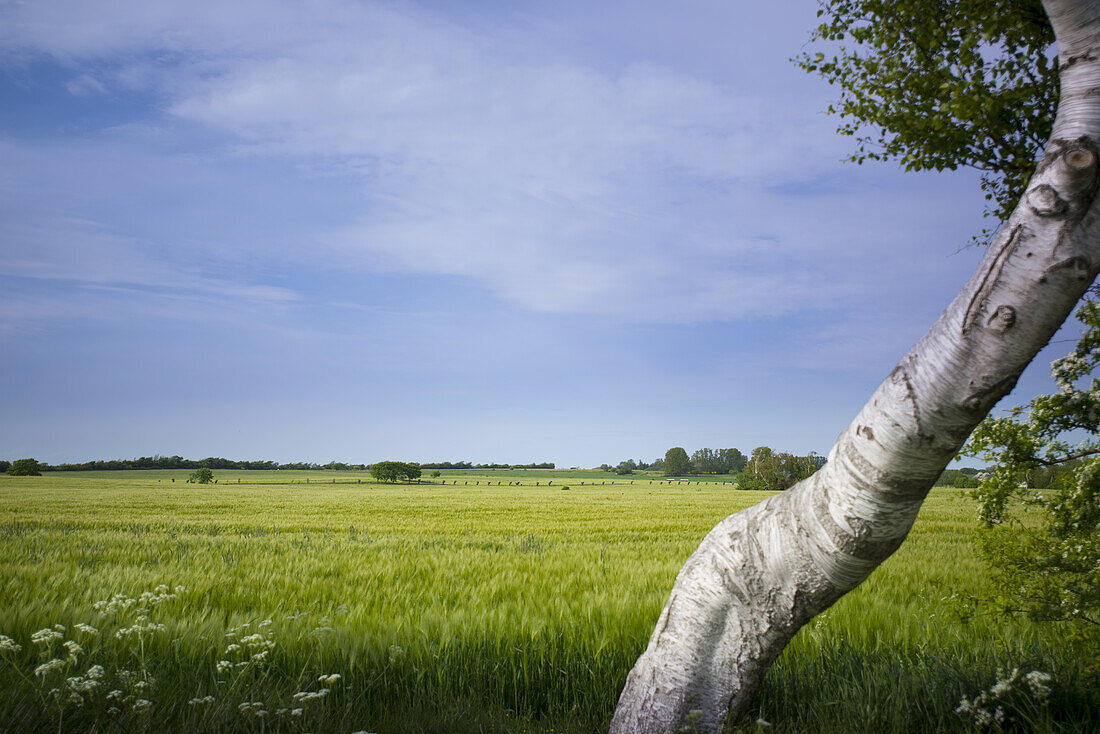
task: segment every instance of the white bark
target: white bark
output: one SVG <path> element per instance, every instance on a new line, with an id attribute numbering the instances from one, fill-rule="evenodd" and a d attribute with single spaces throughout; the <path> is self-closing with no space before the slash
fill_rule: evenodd
<path id="1" fill-rule="evenodd" d="M 1009 392 L 1026 365 L 1054 334 L 1100 269 L 1100 212 L 1097 165 L 1100 136 L 1100 0 L 1044 0 L 1060 46 L 1061 96 L 1052 138 L 1020 204 L 1000 232 L 974 276 L 928 332 L 899 363 L 836 442 L 824 469 L 787 491 L 724 520 L 710 532 L 680 572 L 648 646 L 629 675 L 611 725 L 612 734 L 671 732 L 690 721 L 693 730 L 719 731 L 728 715 L 736 717 L 749 703 L 768 668 L 799 628 L 868 576 L 904 540 L 930 487 L 976 426 L 999 399 Z"/>

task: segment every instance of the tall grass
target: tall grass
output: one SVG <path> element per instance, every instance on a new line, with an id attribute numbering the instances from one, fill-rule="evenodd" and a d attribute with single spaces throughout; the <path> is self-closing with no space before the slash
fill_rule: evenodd
<path id="1" fill-rule="evenodd" d="M 337 483 L 271 484 L 273 472 L 220 472 L 217 486 L 170 483 L 171 472 L 57 474 L 0 481 L 0 632 L 22 647 L 0 661 L 0 724 L 5 730 L 413 732 L 516 731 L 590 732 L 605 729 L 626 674 L 646 643 L 679 566 L 717 520 L 764 497 L 718 485 L 607 484 L 540 487 L 357 484 L 362 474 L 336 475 Z M 1085 653 L 1047 627 L 975 614 L 966 600 L 986 586 L 970 540 L 973 504 L 957 490 L 936 489 L 908 542 L 862 586 L 801 632 L 771 672 L 754 710 L 734 727 L 749 732 L 761 717 L 776 731 L 891 731 L 966 730 L 968 724 L 954 712 L 959 700 L 995 683 L 998 668 L 1029 666 L 1055 675 L 1057 709 L 1042 721 L 1048 729 L 1095 726 L 1100 719 L 1084 671 Z M 133 599 L 162 585 L 163 601 L 98 612 L 94 605 L 122 593 Z M 49 647 L 31 642 L 34 633 L 59 624 L 66 629 Z M 35 676 L 36 666 L 60 659 L 64 667 Z M 70 678 L 84 680 L 88 690 L 72 698 Z M 101 665 L 102 679 L 88 683 L 87 670 Z M 61 646 L 68 640 L 83 649 L 72 657 Z M 95 627 L 97 636 L 77 631 L 78 622 Z"/>

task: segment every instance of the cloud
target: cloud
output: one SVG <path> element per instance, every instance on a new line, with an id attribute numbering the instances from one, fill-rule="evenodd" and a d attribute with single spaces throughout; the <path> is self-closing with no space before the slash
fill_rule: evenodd
<path id="1" fill-rule="evenodd" d="M 0 300 L 0 336 L 31 333 L 51 322 L 133 319 L 135 313 L 179 320 L 224 322 L 241 318 L 244 312 L 277 314 L 299 300 L 299 294 L 291 289 L 204 274 L 201 270 L 151 256 L 145 243 L 121 236 L 98 223 L 79 220 L 62 220 L 34 225 L 6 222 L 0 225 L 0 239 L 5 251 L 0 263 L 0 281 L 6 282 Z M 27 288 L 27 283 L 37 283 L 39 287 Z"/>
<path id="2" fill-rule="evenodd" d="M 73 0 L 8 5 L 0 45 L 10 54 L 47 54 L 79 68 L 94 60 L 97 76 L 79 71 L 69 84 L 74 93 L 91 94 L 111 86 L 152 91 L 161 101 L 165 124 L 181 122 L 224 135 L 218 145 L 230 155 L 289 158 L 317 170 L 351 174 L 362 194 L 352 225 L 320 223 L 308 257 L 336 268 L 463 276 L 524 309 L 552 313 L 582 313 L 645 321 L 699 321 L 794 313 L 849 304 L 868 289 L 845 272 L 851 255 L 876 252 L 861 213 L 836 221 L 837 183 L 828 175 L 845 149 L 810 103 L 744 93 L 737 85 L 734 69 L 727 84 L 630 57 L 596 68 L 519 25 L 465 26 L 411 6 L 324 0 L 318 3 L 116 3 L 107 8 Z M 830 233 L 814 226 L 817 217 L 832 218 Z M 752 43 L 751 30 L 741 29 L 739 42 Z"/>

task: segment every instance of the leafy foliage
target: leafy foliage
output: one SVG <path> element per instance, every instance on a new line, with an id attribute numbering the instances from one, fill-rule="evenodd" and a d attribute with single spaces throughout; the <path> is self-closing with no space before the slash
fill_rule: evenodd
<path id="1" fill-rule="evenodd" d="M 615 473 L 618 475 L 631 475 L 637 468 L 637 463 L 633 460 L 625 460 L 620 462 L 615 469 Z"/>
<path id="2" fill-rule="evenodd" d="M 665 476 L 683 476 L 691 473 L 692 467 L 689 457 L 685 449 L 681 447 L 672 447 L 666 453 L 663 463 L 663 468 Z"/>
<path id="3" fill-rule="evenodd" d="M 41 476 L 40 467 L 38 461 L 32 458 L 18 459 L 11 463 L 6 473 L 11 476 Z"/>
<path id="4" fill-rule="evenodd" d="M 1049 137 L 1058 95 L 1057 62 L 1046 54 L 1055 38 L 1039 0 L 824 0 L 818 14 L 823 20 L 810 36 L 815 49 L 794 59 L 805 71 L 818 74 L 842 93 L 826 110 L 843 118 L 837 133 L 855 138 L 857 150 L 849 158 L 852 162 L 897 160 L 906 171 L 947 170 L 968 167 L 981 171 L 981 186 L 990 205 L 986 213 L 1002 221 L 1011 213 L 1034 169 L 1037 153 Z"/>
<path id="5" fill-rule="evenodd" d="M 190 474 L 189 480 L 193 483 L 206 484 L 213 482 L 213 471 L 208 467 L 200 467 Z"/>
<path id="6" fill-rule="evenodd" d="M 979 517 L 987 529 L 982 537 L 982 550 L 987 562 L 996 571 L 996 582 L 1007 607 L 1021 610 L 1041 619 L 1087 622 L 1100 630 L 1100 381 L 1092 376 L 1100 360 L 1100 307 L 1095 286 L 1089 299 L 1080 306 L 1077 316 L 1085 331 L 1072 353 L 1052 364 L 1052 374 L 1059 388 L 1054 394 L 1036 396 L 1029 404 L 1011 409 L 1009 417 L 987 418 L 975 431 L 963 452 L 996 463 L 997 467 L 975 493 L 979 501 Z M 1026 512 L 1037 512 L 1038 520 L 1029 521 L 1011 511 L 1017 500 Z M 1049 488 L 1038 491 L 1030 484 L 1036 480 Z"/>
<path id="7" fill-rule="evenodd" d="M 1002 221 L 1008 218 L 1022 194 L 1051 131 L 1058 94 L 1058 62 L 1049 52 L 1054 37 L 1039 0 L 823 0 L 819 15 L 823 20 L 810 36 L 814 49 L 795 59 L 799 66 L 840 88 L 840 98 L 827 109 L 842 119 L 838 132 L 856 140 L 851 162 L 895 160 L 910 171 L 976 168 L 989 206 L 986 214 Z M 982 457 L 998 466 L 976 491 L 983 525 L 982 553 L 993 571 L 1004 606 L 1044 619 L 1072 619 L 1100 626 L 1100 442 L 1097 438 L 1100 392 L 1090 375 L 1100 360 L 1100 309 L 1093 289 L 1077 314 L 1087 330 L 1073 353 L 1053 365 L 1058 392 L 1038 397 L 1003 418 L 989 418 L 978 427 L 963 453 Z M 1018 499 L 1032 515 L 1024 517 L 1011 511 Z M 1066 436 L 1072 432 L 1087 438 L 1075 445 Z"/>
<path id="8" fill-rule="evenodd" d="M 420 464 L 395 461 L 376 462 L 370 466 L 370 472 L 372 477 L 379 481 L 394 483 L 399 479 L 411 480 L 418 479 L 422 476 L 422 470 Z"/>
<path id="9" fill-rule="evenodd" d="M 740 472 L 744 467 L 748 459 L 737 448 L 730 448 L 714 450 L 709 448 L 701 448 L 693 453 L 691 459 L 693 466 L 701 474 L 723 474 Z"/>
<path id="10" fill-rule="evenodd" d="M 784 452 L 776 452 L 769 447 L 755 447 L 738 480 L 738 488 L 746 490 L 766 490 L 775 491 L 784 490 L 814 473 L 819 467 L 814 454 L 806 456 L 797 456 Z"/>

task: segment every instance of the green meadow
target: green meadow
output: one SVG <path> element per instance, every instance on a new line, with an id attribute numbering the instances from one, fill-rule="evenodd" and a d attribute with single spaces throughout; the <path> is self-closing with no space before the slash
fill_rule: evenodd
<path id="1" fill-rule="evenodd" d="M 728 482 L 668 483 L 653 477 L 555 471 L 445 472 L 439 477 L 416 484 L 379 485 L 364 472 L 215 471 L 218 485 L 186 484 L 187 471 L 70 472 L 0 480 L 0 630 L 0 725 L 3 731 L 508 732 L 597 732 L 606 729 L 626 674 L 646 643 L 679 567 L 714 523 L 766 495 L 735 490 Z M 1083 731 L 1099 727 L 1094 654 L 1059 628 L 993 615 L 974 602 L 988 587 L 973 541 L 975 507 L 964 491 L 938 487 L 931 494 L 909 539 L 867 582 L 801 631 L 771 672 L 752 710 L 730 729 L 787 732 L 974 731 L 974 724 L 955 712 L 963 696 L 972 698 L 1017 670 L 1049 674 L 1052 694 L 1003 703 L 1009 723 L 1034 731 Z"/>

